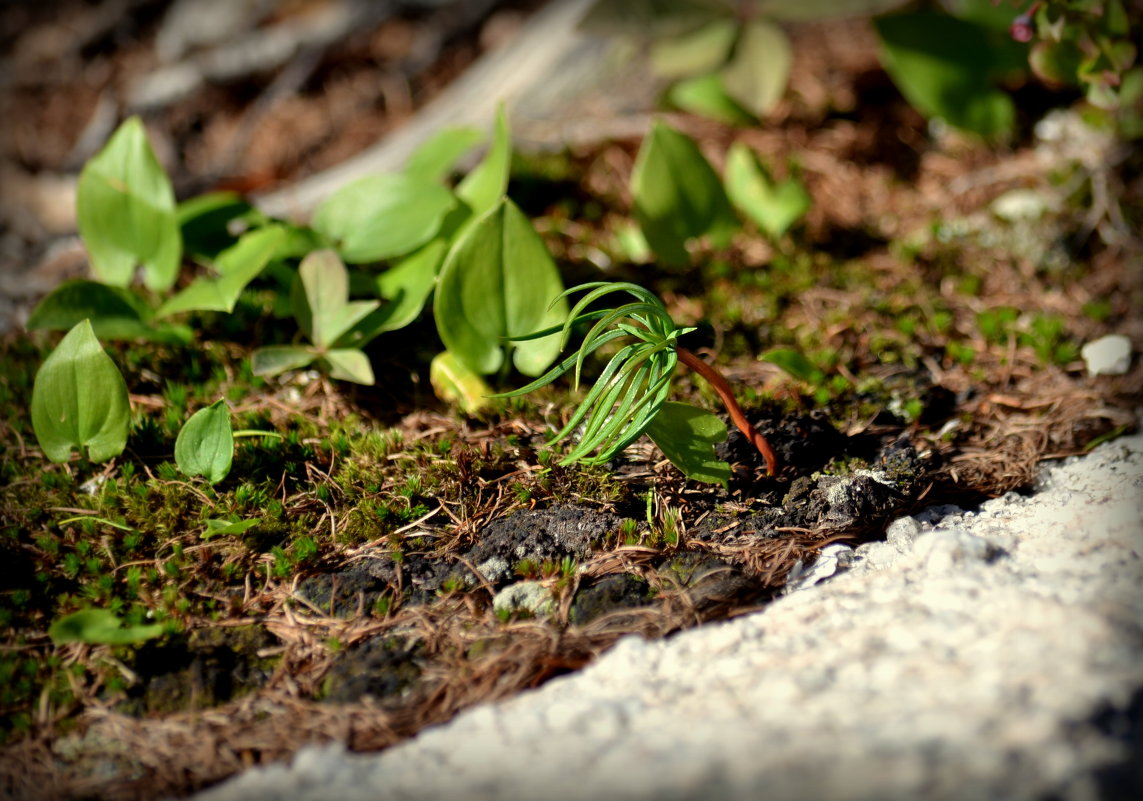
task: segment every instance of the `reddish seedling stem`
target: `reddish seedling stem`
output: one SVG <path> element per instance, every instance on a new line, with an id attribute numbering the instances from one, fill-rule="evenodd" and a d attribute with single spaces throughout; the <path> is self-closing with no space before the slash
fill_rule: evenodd
<path id="1" fill-rule="evenodd" d="M 756 430 L 746 418 L 725 378 L 715 369 L 703 361 L 695 354 L 683 347 L 677 347 L 676 352 L 680 361 L 696 372 L 709 382 L 725 406 L 734 424 L 762 455 L 765 461 L 768 475 L 775 475 L 777 468 L 777 460 L 773 450 L 763 435 Z"/>

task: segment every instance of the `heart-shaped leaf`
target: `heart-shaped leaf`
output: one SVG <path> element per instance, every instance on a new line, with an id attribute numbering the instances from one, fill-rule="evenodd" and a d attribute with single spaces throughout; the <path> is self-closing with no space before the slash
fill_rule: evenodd
<path id="1" fill-rule="evenodd" d="M 667 401 L 663 404 L 646 429 L 648 435 L 678 469 L 690 479 L 727 486 L 731 473 L 728 463 L 717 458 L 714 446 L 727 438 L 727 429 L 722 420 L 710 412 L 687 404 Z"/>
<path id="2" fill-rule="evenodd" d="M 687 266 L 690 261 L 686 240 L 707 235 L 719 246 L 724 246 L 737 226 L 737 221 L 718 176 L 692 139 L 656 119 L 640 148 L 633 170 L 631 181 L 635 215 L 650 247 L 661 260 L 672 266 Z"/>
<path id="3" fill-rule="evenodd" d="M 379 300 L 349 302 L 349 278 L 344 265 L 334 251 L 320 250 L 307 255 L 299 266 L 298 278 L 292 298 L 294 313 L 299 325 L 314 344 L 321 350 L 333 347 L 338 339 L 380 306 Z"/>
<path id="4" fill-rule="evenodd" d="M 38 441 L 46 456 L 54 462 L 66 462 L 73 447 L 77 448 L 93 462 L 103 462 L 121 453 L 125 447 L 130 421 L 130 408 L 126 384 L 119 370 L 100 345 L 87 319 L 74 326 L 46 359 L 35 377 L 31 405 L 33 428 Z"/>
<path id="5" fill-rule="evenodd" d="M 490 404 L 488 397 L 492 391 L 485 381 L 452 353 L 446 350 L 436 355 L 430 364 L 430 381 L 436 394 L 441 400 L 456 405 L 464 414 L 474 414 Z"/>
<path id="6" fill-rule="evenodd" d="M 566 299 L 560 297 L 564 287 L 550 253 L 523 213 L 506 197 L 499 204 L 464 230 L 452 247 L 442 267 L 434 300 L 434 314 L 439 334 L 447 349 L 476 373 L 489 374 L 499 369 L 504 361 L 504 349 L 511 346 L 516 367 L 525 375 L 539 375 L 559 355 L 559 334 L 513 343 L 507 341 L 564 323 L 568 309 Z"/>
<path id="7" fill-rule="evenodd" d="M 769 112 L 785 92 L 793 59 L 792 48 L 787 36 L 778 26 L 763 20 L 755 20 L 744 26 L 736 44 L 733 57 L 720 73 L 727 94 L 745 109 L 760 117 Z"/>
<path id="8" fill-rule="evenodd" d="M 340 255 L 349 263 L 361 263 L 385 260 L 409 253 L 431 240 L 437 233 L 445 217 L 457 202 L 452 193 L 433 179 L 409 173 L 388 173 L 362 177 L 341 188 L 322 203 L 314 213 L 313 227 L 335 244 Z"/>
<path id="9" fill-rule="evenodd" d="M 456 195 L 466 203 L 474 216 L 480 216 L 494 207 L 506 193 L 508 184 L 511 162 L 511 145 L 509 129 L 505 111 L 502 105 L 497 112 L 492 142 L 482 161 L 457 185 Z"/>
<path id="10" fill-rule="evenodd" d="M 85 165 L 77 185 L 77 219 L 79 231 L 89 252 L 92 270 L 102 282 L 124 287 L 131 282 L 136 266 L 143 265 L 145 285 L 160 292 L 172 286 L 177 276 L 182 247 L 173 191 L 170 182 L 151 149 L 141 119 L 132 116 L 120 126 L 104 148 Z"/>
<path id="11" fill-rule="evenodd" d="M 752 150 L 742 142 L 735 142 L 728 152 L 726 166 L 726 185 L 727 193 L 734 206 L 756 223 L 763 232 L 772 239 L 778 239 L 807 212 L 811 204 L 811 198 L 804 186 L 797 178 L 792 176 L 781 182 L 775 182 Z"/>
<path id="12" fill-rule="evenodd" d="M 156 313 L 157 318 L 185 311 L 213 311 L 232 312 L 239 297 L 248 284 L 262 272 L 271 259 L 275 257 L 286 238 L 286 232 L 281 227 L 271 226 L 250 232 L 242 236 L 238 242 L 220 254 L 214 267 L 220 276 L 216 278 L 198 278 L 184 290 L 163 304 Z"/>
<path id="13" fill-rule="evenodd" d="M 188 476 L 204 476 L 212 484 L 222 480 L 229 472 L 232 464 L 234 448 L 232 427 L 229 410 L 223 398 L 198 411 L 189 418 L 180 430 L 175 443 L 175 458 L 178 469 Z"/>
<path id="14" fill-rule="evenodd" d="M 49 636 L 54 644 L 59 645 L 73 642 L 114 645 L 128 645 L 138 643 L 162 635 L 164 626 L 159 624 L 128 626 L 110 610 L 93 608 L 79 611 L 63 617 L 53 622 L 48 631 Z"/>

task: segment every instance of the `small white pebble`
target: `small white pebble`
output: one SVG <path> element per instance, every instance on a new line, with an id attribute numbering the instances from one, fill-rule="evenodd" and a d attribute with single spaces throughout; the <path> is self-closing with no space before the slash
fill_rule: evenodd
<path id="1" fill-rule="evenodd" d="M 1089 376 L 1106 375 L 1122 375 L 1129 369 L 1132 352 L 1131 342 L 1127 337 L 1120 335 L 1109 335 L 1088 343 L 1083 346 L 1081 353 L 1086 365 Z"/>

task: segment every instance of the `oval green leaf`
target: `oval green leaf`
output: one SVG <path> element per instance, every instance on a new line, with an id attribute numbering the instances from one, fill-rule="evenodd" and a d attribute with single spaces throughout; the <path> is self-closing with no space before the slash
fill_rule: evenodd
<path id="1" fill-rule="evenodd" d="M 633 170 L 631 182 L 635 215 L 650 247 L 661 260 L 672 266 L 686 266 L 691 261 L 685 244 L 689 239 L 708 235 L 720 245 L 725 244 L 738 223 L 718 176 L 692 139 L 656 119 L 640 148 Z"/>
<path id="2" fill-rule="evenodd" d="M 332 250 L 319 250 L 307 255 L 300 265 L 291 300 L 295 316 L 300 326 L 316 347 L 323 350 L 334 346 L 341 337 L 346 334 L 380 306 L 379 300 L 349 302 L 349 277 L 344 265 Z"/>
<path id="3" fill-rule="evenodd" d="M 361 263 L 385 260 L 409 253 L 431 240 L 437 233 L 445 217 L 457 202 L 449 190 L 432 179 L 408 173 L 389 173 L 363 177 L 341 188 L 322 203 L 315 212 L 312 224 L 315 229 L 335 243 L 339 253 L 348 263 Z"/>
<path id="4" fill-rule="evenodd" d="M 743 109 L 726 92 L 721 78 L 716 72 L 680 81 L 669 88 L 666 99 L 679 109 L 730 125 L 740 126 L 756 123 L 756 118 Z"/>
<path id="5" fill-rule="evenodd" d="M 93 273 L 103 282 L 124 287 L 131 282 L 136 266 L 143 265 L 145 285 L 156 291 L 166 290 L 174 284 L 180 263 L 182 246 L 173 190 L 170 182 L 151 149 L 141 119 L 132 116 L 120 126 L 103 149 L 85 165 L 77 185 L 77 219 L 79 231 L 88 249 Z"/>
<path id="6" fill-rule="evenodd" d="M 180 471 L 189 476 L 204 476 L 212 484 L 222 480 L 229 473 L 232 463 L 234 450 L 232 429 L 229 410 L 223 398 L 198 411 L 189 418 L 180 430 L 175 443 L 175 460 Z"/>
<path id="7" fill-rule="evenodd" d="M 503 105 L 497 111 L 492 143 L 482 161 L 457 185 L 456 194 L 471 210 L 473 216 L 479 216 L 492 209 L 507 191 L 511 162 L 511 142 L 507 118 Z"/>
<path id="8" fill-rule="evenodd" d="M 90 644 L 129 645 L 157 637 L 163 633 L 163 624 L 124 626 L 124 622 L 108 609 L 86 609 L 65 616 L 52 623 L 48 631 L 49 636 L 55 645 L 77 642 Z"/>
<path id="9" fill-rule="evenodd" d="M 318 358 L 318 352 L 309 347 L 301 346 L 283 345 L 285 346 L 266 346 L 255 350 L 251 357 L 251 367 L 253 375 L 262 376 L 273 376 L 294 369 L 299 369 L 307 366 Z"/>
<path id="10" fill-rule="evenodd" d="M 714 446 L 727 438 L 727 429 L 725 423 L 715 415 L 705 410 L 687 404 L 667 401 L 663 404 L 646 429 L 648 435 L 678 469 L 690 479 L 727 486 L 731 473 L 729 464 L 717 458 Z"/>
<path id="11" fill-rule="evenodd" d="M 76 280 L 63 283 L 42 300 L 31 313 L 25 328 L 29 330 L 68 330 L 84 319 L 89 319 L 96 337 L 102 340 L 144 339 L 167 344 L 187 344 L 193 339 L 193 332 L 186 326 L 150 322 L 151 312 L 130 290 L 88 280 Z"/>
<path id="12" fill-rule="evenodd" d="M 470 151 L 484 138 L 484 134 L 478 129 L 470 127 L 456 127 L 441 130 L 417 148 L 410 157 L 404 169 L 406 174 L 438 182 L 447 178 L 460 158 Z"/>
<path id="13" fill-rule="evenodd" d="M 785 92 L 793 59 L 792 47 L 787 36 L 778 26 L 763 20 L 756 20 L 744 26 L 731 60 L 720 72 L 727 94 L 744 108 L 760 117 L 769 112 Z"/>
<path id="14" fill-rule="evenodd" d="M 506 340 L 561 325 L 569 312 L 561 279 L 548 250 L 523 213 L 506 197 L 490 211 L 472 223 L 453 245 L 442 266 L 434 301 L 434 314 L 439 334 L 447 349 L 479 375 L 497 371 L 504 362 L 504 348 L 512 347 L 514 364 L 525 375 L 538 376 L 554 361 L 560 350 L 559 334 L 513 343 Z"/>
<path id="15" fill-rule="evenodd" d="M 651 68 L 662 77 L 672 79 L 693 76 L 719 68 L 726 60 L 738 32 L 738 24 L 732 18 L 715 19 L 695 30 L 656 41 L 650 51 Z"/>
<path id="16" fill-rule="evenodd" d="M 483 379 L 452 353 L 446 350 L 436 355 L 430 364 L 430 381 L 437 396 L 443 401 L 454 404 L 465 414 L 474 414 L 490 405 L 489 396 L 492 390 Z"/>
<path id="17" fill-rule="evenodd" d="M 375 380 L 370 361 L 363 351 L 357 349 L 343 348 L 329 350 L 323 354 L 322 359 L 328 369 L 329 374 L 333 379 L 344 380 L 365 385 L 373 385 Z"/>
<path id="18" fill-rule="evenodd" d="M 126 384 L 119 370 L 95 337 L 90 321 L 84 320 L 73 327 L 44 362 L 34 380 L 31 407 L 33 428 L 40 446 L 51 461 L 62 462 L 67 460 L 73 448 L 77 448 L 94 462 L 103 462 L 121 453 L 125 447 L 130 421 L 130 408 Z"/>

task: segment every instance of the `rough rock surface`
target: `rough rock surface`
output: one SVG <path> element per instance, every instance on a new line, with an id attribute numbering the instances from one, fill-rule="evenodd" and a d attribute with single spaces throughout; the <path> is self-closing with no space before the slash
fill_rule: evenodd
<path id="1" fill-rule="evenodd" d="M 1101 445 L 1092 454 L 1048 467 L 1030 498 L 1012 493 L 967 513 L 947 506 L 892 523 L 887 541 L 859 549 L 848 570 L 777 600 L 760 613 L 653 642 L 629 636 L 587 669 L 503 703 L 480 707 L 379 755 L 351 755 L 337 745 L 303 749 L 292 764 L 254 770 L 197 797 L 199 801 L 290 799 L 623 799 L 1117 799 L 1143 796 L 1143 435 Z"/>

